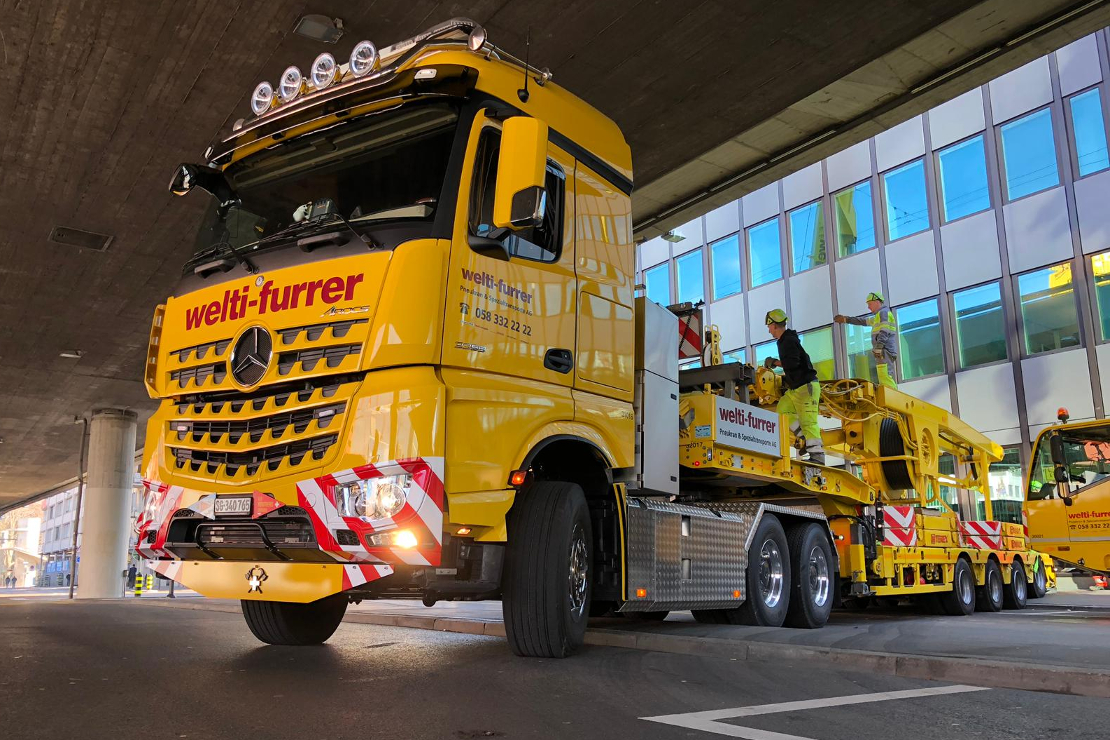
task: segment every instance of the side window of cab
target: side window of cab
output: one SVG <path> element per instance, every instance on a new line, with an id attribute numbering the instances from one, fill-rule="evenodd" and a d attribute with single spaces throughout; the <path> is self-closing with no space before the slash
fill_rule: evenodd
<path id="1" fill-rule="evenodd" d="M 504 241 L 512 257 L 541 262 L 556 262 L 560 258 L 565 194 L 565 174 L 557 164 L 548 159 L 545 176 L 546 206 L 542 225 L 510 233 Z M 469 233 L 475 236 L 490 237 L 495 230 L 493 223 L 494 195 L 501 138 L 500 132 L 488 127 L 480 136 L 470 200 Z"/>

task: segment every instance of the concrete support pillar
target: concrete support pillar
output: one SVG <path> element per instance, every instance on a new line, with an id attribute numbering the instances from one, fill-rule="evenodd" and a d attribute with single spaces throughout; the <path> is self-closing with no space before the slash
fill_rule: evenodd
<path id="1" fill-rule="evenodd" d="M 130 530 L 130 505 L 133 486 L 137 416 L 133 411 L 118 409 L 97 409 L 91 417 L 84 510 L 81 522 L 81 544 L 77 598 L 109 598 L 122 596 L 123 580 L 120 574 L 125 570 Z"/>

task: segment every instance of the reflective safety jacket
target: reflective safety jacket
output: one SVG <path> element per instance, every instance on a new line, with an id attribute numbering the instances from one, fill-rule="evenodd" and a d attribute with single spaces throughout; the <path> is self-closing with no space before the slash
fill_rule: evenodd
<path id="1" fill-rule="evenodd" d="M 872 350 L 880 350 L 892 357 L 897 357 L 898 351 L 897 329 L 892 310 L 883 305 L 877 312 L 859 317 L 846 317 L 846 323 L 871 327 Z"/>

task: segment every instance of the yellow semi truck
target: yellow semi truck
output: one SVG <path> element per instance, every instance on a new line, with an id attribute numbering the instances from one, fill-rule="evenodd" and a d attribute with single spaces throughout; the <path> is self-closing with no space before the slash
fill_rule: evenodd
<path id="1" fill-rule="evenodd" d="M 1062 562 L 1104 575 L 1110 575 L 1110 423 L 1107 419 L 1068 423 L 1068 412 L 1062 408 L 1059 414 L 1060 424 L 1043 429 L 1035 441 L 1026 492 L 1025 513 L 1032 545 L 1038 550 Z M 1038 580 L 1035 590 L 1043 588 Z"/>
<path id="2" fill-rule="evenodd" d="M 146 364 L 147 389 L 160 403 L 148 426 L 143 464 L 147 498 L 137 547 L 157 572 L 209 596 L 239 599 L 250 630 L 268 644 L 317 644 L 332 635 L 350 601 L 394 595 L 441 599 L 501 599 L 510 647 L 521 656 L 564 656 L 582 643 L 589 615 L 608 612 L 651 618 L 686 609 L 701 621 L 819 628 L 839 598 L 860 606 L 873 596 L 935 598 L 951 614 L 1024 606 L 1029 569 L 1023 533 L 999 522 L 962 523 L 937 494 L 941 484 L 981 489 L 1000 448 L 955 417 L 907 395 L 854 379 L 825 384 L 822 413 L 837 422 L 825 434 L 825 447 L 857 467 L 842 469 L 801 463 L 792 454 L 793 438 L 774 409 L 776 376 L 737 364 L 678 370 L 679 342 L 697 311 L 665 309 L 635 295 L 630 150 L 616 124 L 551 81 L 551 76 L 491 44 L 479 24 L 457 18 L 383 50 L 361 41 L 344 64 L 322 53 L 305 74 L 295 66 L 253 90 L 250 115 L 207 151 L 204 165 L 182 165 L 174 171 L 171 192 L 207 191 L 208 209 L 179 287 L 155 313 Z M 937 467 L 944 452 L 958 457 L 967 475 L 947 481 Z"/>

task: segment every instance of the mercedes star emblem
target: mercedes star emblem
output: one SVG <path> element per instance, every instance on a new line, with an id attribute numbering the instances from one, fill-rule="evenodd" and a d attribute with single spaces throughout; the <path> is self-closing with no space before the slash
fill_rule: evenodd
<path id="1" fill-rule="evenodd" d="M 264 377 L 272 359 L 272 340 L 268 330 L 258 326 L 252 326 L 242 333 L 234 346 L 229 362 L 229 368 L 233 378 L 242 386 L 254 386 Z"/>
<path id="2" fill-rule="evenodd" d="M 256 592 L 262 594 L 262 583 L 268 579 L 268 576 L 263 568 L 259 566 L 253 566 L 246 574 L 246 579 L 250 587 L 248 593 Z"/>

